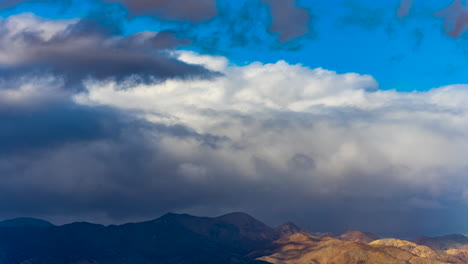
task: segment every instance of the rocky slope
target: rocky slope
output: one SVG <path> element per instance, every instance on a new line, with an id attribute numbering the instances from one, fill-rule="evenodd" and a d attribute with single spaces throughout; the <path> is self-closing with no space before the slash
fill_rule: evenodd
<path id="1" fill-rule="evenodd" d="M 375 247 L 397 247 L 397 248 L 405 250 L 417 256 L 425 258 L 434 258 L 438 255 L 435 251 L 430 248 L 426 246 L 416 244 L 408 241 L 390 238 L 388 239 L 382 239 L 373 241 L 368 244 Z"/>
<path id="2" fill-rule="evenodd" d="M 260 252 L 252 253 L 252 255 L 264 254 L 267 255 L 257 259 L 276 264 L 323 264 L 327 263 L 342 264 L 383 264 L 387 263 L 402 264 L 430 264 L 465 263 L 458 259 L 445 256 L 440 256 L 430 249 L 425 247 L 421 248 L 417 245 L 410 242 L 385 240 L 379 241 L 369 244 L 347 241 L 329 237 L 323 238 L 316 237 L 305 233 L 300 233 L 286 236 L 274 242 L 269 249 Z"/>

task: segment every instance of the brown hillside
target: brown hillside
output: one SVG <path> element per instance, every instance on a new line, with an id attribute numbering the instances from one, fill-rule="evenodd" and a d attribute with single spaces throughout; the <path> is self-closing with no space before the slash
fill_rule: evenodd
<path id="1" fill-rule="evenodd" d="M 450 262 L 443 262 L 438 260 L 420 257 L 400 248 L 383 246 L 373 246 L 349 241 L 345 241 L 328 237 L 322 239 L 303 233 L 299 233 L 293 235 L 284 237 L 274 242 L 268 255 L 257 259 L 276 264 L 357 264 L 385 264 L 389 263 L 398 264 L 445 264 Z"/>

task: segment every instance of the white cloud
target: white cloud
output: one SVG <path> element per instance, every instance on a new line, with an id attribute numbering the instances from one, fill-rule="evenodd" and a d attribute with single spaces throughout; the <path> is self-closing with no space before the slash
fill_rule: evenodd
<path id="1" fill-rule="evenodd" d="M 83 104 L 108 105 L 124 109 L 135 110 L 141 116 L 153 122 L 184 125 L 201 134 L 209 134 L 228 139 L 215 148 L 204 148 L 195 142 L 191 143 L 168 139 L 167 151 L 190 163 L 204 162 L 201 167 L 219 171 L 224 166 L 231 168 L 240 177 L 252 180 L 272 180 L 271 177 L 281 177 L 300 182 L 307 191 L 331 190 L 346 193 L 347 189 L 340 182 L 353 181 L 353 177 L 372 177 L 377 182 L 398 182 L 426 190 L 436 196 L 447 189 L 441 182 L 455 180 L 468 166 L 468 161 L 464 158 L 468 153 L 468 110 L 463 102 L 468 95 L 468 86 L 461 85 L 437 88 L 426 92 L 414 92 L 408 93 L 379 90 L 376 80 L 370 76 L 353 73 L 340 74 L 320 68 L 311 69 L 301 65 L 291 65 L 283 61 L 272 64 L 253 63 L 245 66 L 229 65 L 225 58 L 205 56 L 182 52 L 179 58 L 192 63 L 200 63 L 211 69 L 221 70 L 224 76 L 213 80 L 169 80 L 163 83 L 151 85 L 136 85 L 130 89 L 119 89 L 119 83 L 90 81 L 86 84 L 88 91 L 77 96 L 76 101 Z M 376 183 L 376 188 L 356 195 L 392 195 L 391 191 Z M 304 166 L 291 166 L 299 154 L 307 157 L 312 165 L 304 170 Z M 195 171 L 182 164 L 185 173 Z M 468 189 L 468 184 L 454 189 Z"/>

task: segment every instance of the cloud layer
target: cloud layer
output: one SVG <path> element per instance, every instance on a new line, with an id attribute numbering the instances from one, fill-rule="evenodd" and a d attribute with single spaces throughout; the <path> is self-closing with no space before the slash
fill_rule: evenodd
<path id="1" fill-rule="evenodd" d="M 465 99 L 468 95 L 467 86 L 451 86 L 434 89 L 428 92 L 399 93 L 394 91 L 379 91 L 377 82 L 370 76 L 351 73 L 341 74 L 322 69 L 312 69 L 283 62 L 272 64 L 254 63 L 243 67 L 227 66 L 225 58 L 200 56 L 183 52 L 179 58 L 191 63 L 201 63 L 206 67 L 223 72 L 225 76 L 211 81 L 168 81 L 159 85 L 140 85 L 124 91 L 113 83 L 88 82 L 88 93 L 75 97 L 78 102 L 93 105 L 111 105 L 115 107 L 139 112 L 140 117 L 152 122 L 170 125 L 180 124 L 190 128 L 198 134 L 213 136 L 221 140 L 210 146 L 195 140 L 182 141 L 166 138 L 160 143 L 168 154 L 181 162 L 173 170 L 190 186 L 209 186 L 208 190 L 228 187 L 238 193 L 232 202 L 231 194 L 216 194 L 216 202 L 223 201 L 224 208 L 247 208 L 252 211 L 261 211 L 271 219 L 274 215 L 303 214 L 315 219 L 310 225 L 325 229 L 331 224 L 324 219 L 334 218 L 336 226 L 354 225 L 391 233 L 392 224 L 398 223 L 398 231 L 412 233 L 425 232 L 419 223 L 425 223 L 433 229 L 438 220 L 420 219 L 421 215 L 452 210 L 466 202 L 466 186 L 462 180 L 468 164 L 463 154 L 468 147 Z M 273 205 L 277 212 L 266 213 Z M 372 224 L 378 218 L 379 225 Z"/>
<path id="2" fill-rule="evenodd" d="M 247 211 L 275 225 L 289 218 L 314 231 L 338 231 L 347 227 L 358 228 L 390 235 L 411 235 L 442 232 L 466 232 L 463 213 L 468 197 L 468 185 L 466 181 L 468 138 L 468 88 L 465 84 L 441 87 L 425 92 L 402 92 L 380 90 L 378 83 L 372 76 L 353 73 L 340 73 L 320 68 L 314 69 L 281 61 L 269 64 L 257 62 L 241 66 L 233 64 L 225 57 L 202 55 L 192 52 L 174 50 L 182 41 L 169 34 L 146 32 L 126 37 L 120 36 L 110 29 L 84 20 L 44 20 L 28 14 L 1 20 L 0 61 L 2 75 L 0 86 L 0 156 L 0 217 L 26 216 L 45 217 L 59 222 L 84 219 L 108 223 L 146 219 L 171 211 L 213 215 L 233 211 Z M 70 83 L 81 88 L 70 89 Z"/>

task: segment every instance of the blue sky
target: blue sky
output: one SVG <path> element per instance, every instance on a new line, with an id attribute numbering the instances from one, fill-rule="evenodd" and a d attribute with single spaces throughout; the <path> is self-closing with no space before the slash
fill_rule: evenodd
<path id="1" fill-rule="evenodd" d="M 372 75 L 378 80 L 381 89 L 395 89 L 399 91 L 423 91 L 446 85 L 468 82 L 467 65 L 468 50 L 466 38 L 455 39 L 445 34 L 442 24 L 444 20 L 433 15 L 438 11 L 448 6 L 452 2 L 448 0 L 415 1 L 408 16 L 401 18 L 397 17 L 398 1 L 335 0 L 331 1 L 300 1 L 298 5 L 310 9 L 314 17 L 311 23 L 311 33 L 281 48 L 272 48 L 273 36 L 264 32 L 269 22 L 265 6 L 259 7 L 249 14 L 261 14 L 267 18 L 262 22 L 258 17 L 238 17 L 240 24 L 242 19 L 249 20 L 246 24 L 254 26 L 258 32 L 258 36 L 266 41 L 260 45 L 242 45 L 232 46 L 227 44 L 206 48 L 207 44 L 195 42 L 183 49 L 199 51 L 210 54 L 221 54 L 227 56 L 231 62 L 241 65 L 255 61 L 270 62 L 285 60 L 291 63 L 300 63 L 309 67 L 321 67 L 341 73 L 352 72 Z M 40 16 L 50 18 L 78 18 L 92 15 L 99 16 L 110 15 L 122 23 L 126 34 L 149 30 L 157 31 L 169 29 L 178 30 L 182 25 L 186 28 L 188 23 L 167 21 L 152 17 L 136 17 L 125 20 L 126 10 L 118 4 L 106 4 L 104 11 L 98 9 L 93 1 L 75 1 L 72 8 L 64 9 L 57 4 L 53 5 L 45 3 L 24 3 L 15 8 L 2 11 L 3 17 L 24 12 L 32 12 Z M 207 25 L 217 29 L 225 27 L 216 19 L 194 26 L 198 34 L 211 35 L 213 31 Z M 227 9 L 222 1 L 217 4 L 233 17 L 240 14 L 245 6 L 246 1 L 230 2 Z M 230 38 L 229 32 L 223 29 L 218 37 L 222 40 Z M 301 46 L 292 50 L 287 47 Z M 181 37 L 187 36 L 182 32 Z"/>

